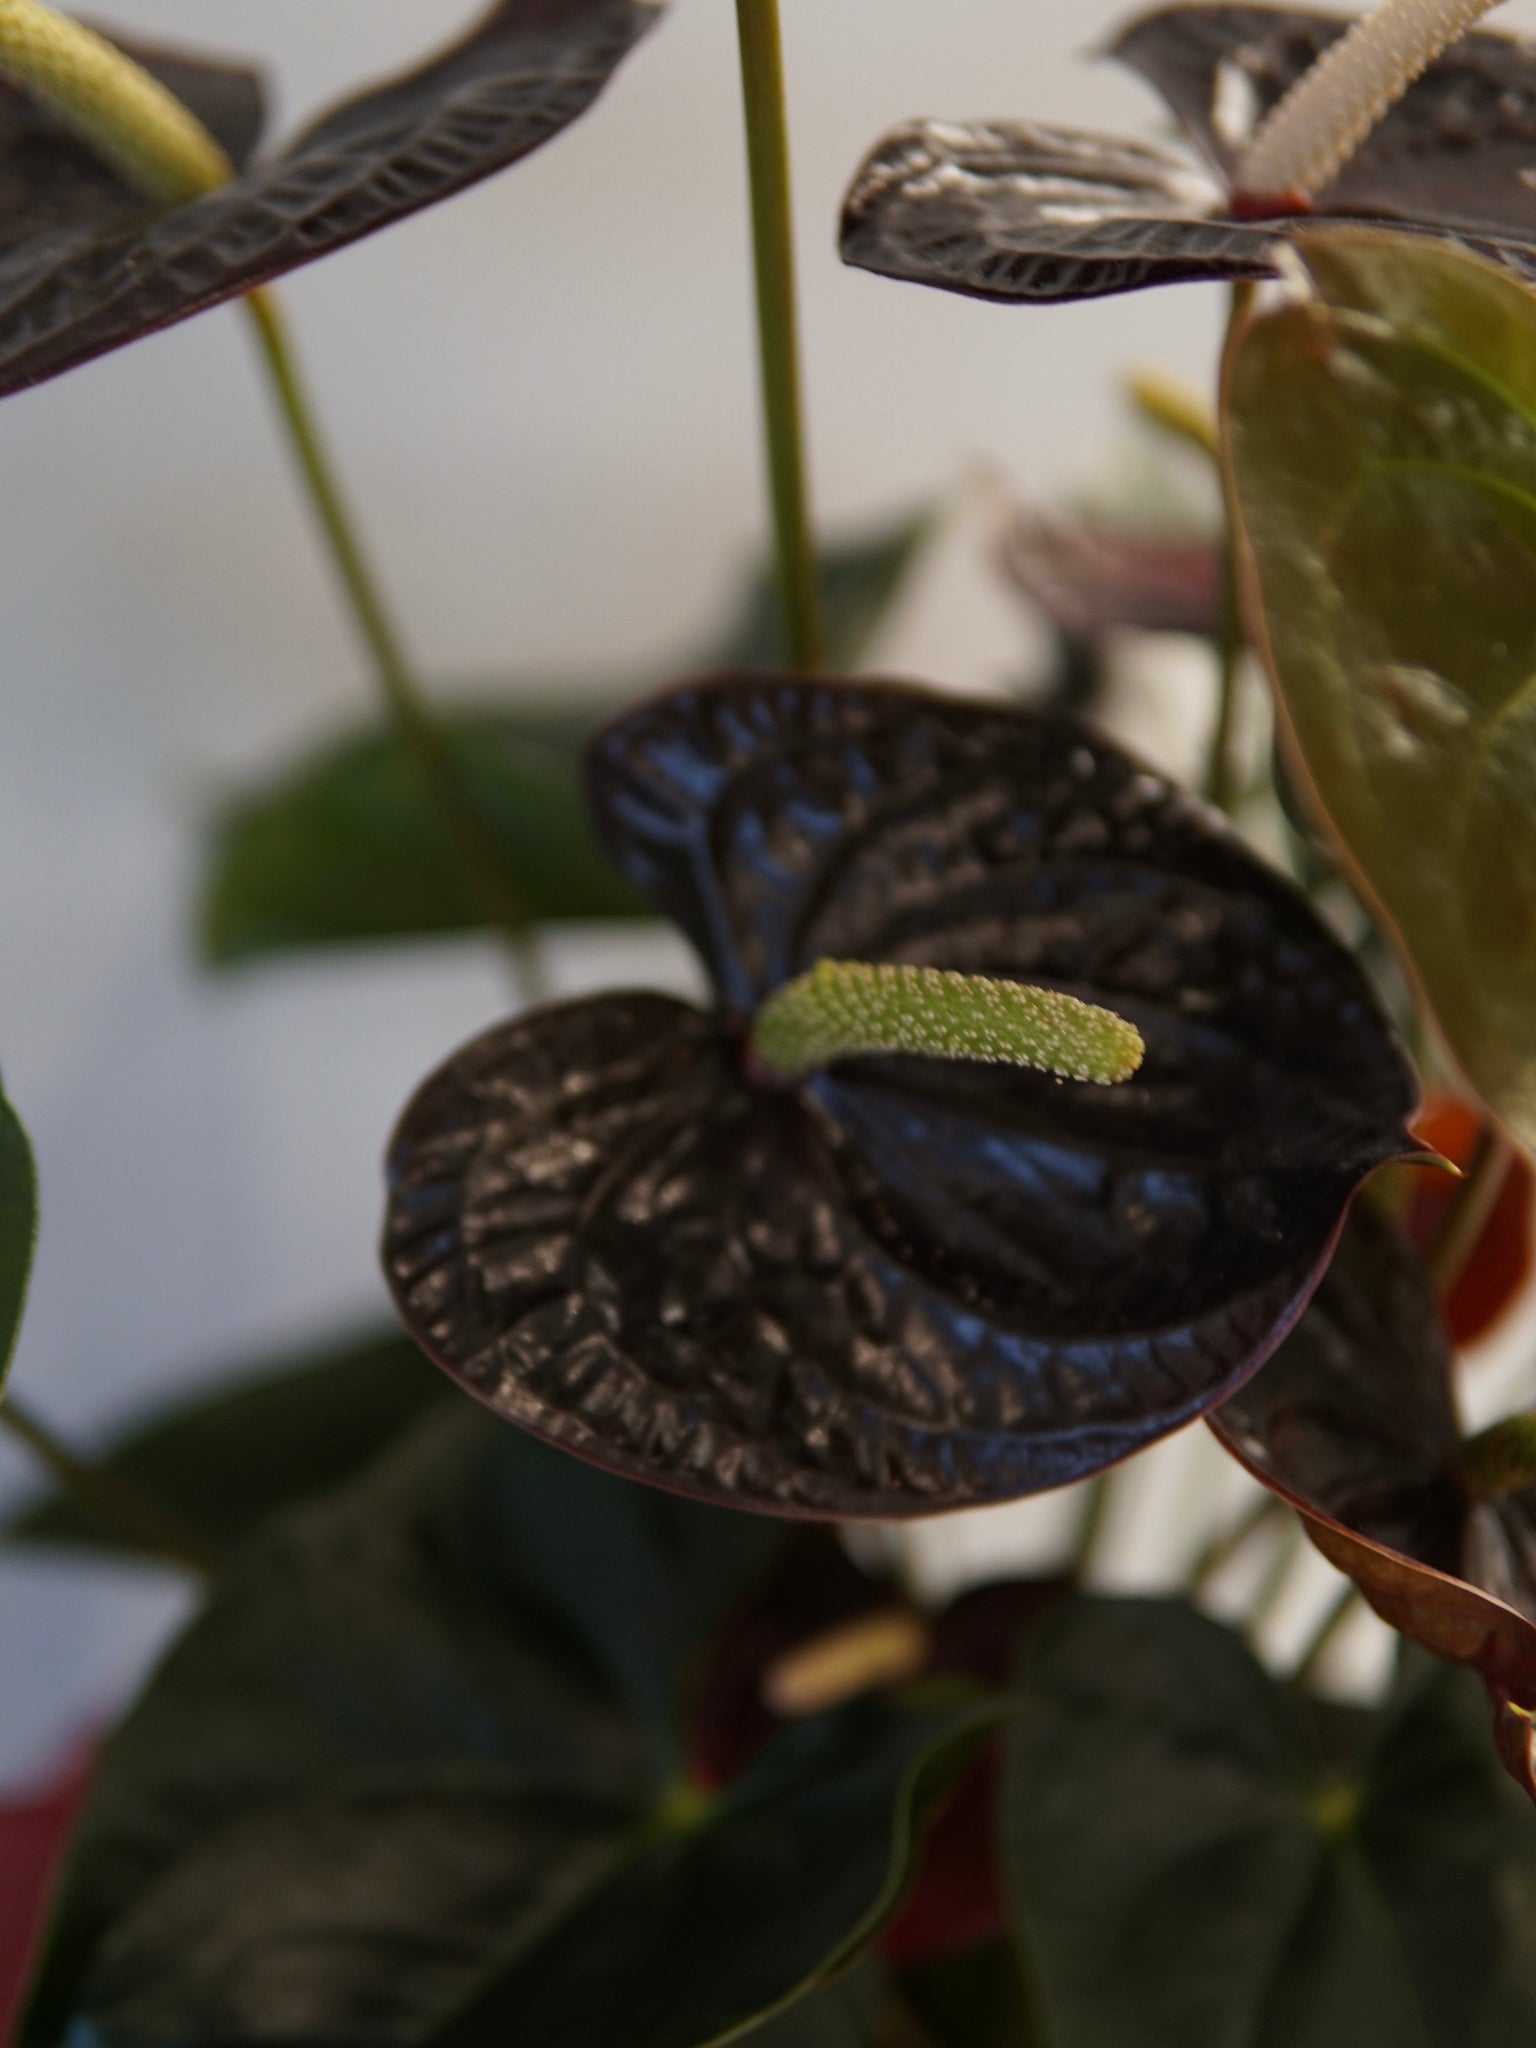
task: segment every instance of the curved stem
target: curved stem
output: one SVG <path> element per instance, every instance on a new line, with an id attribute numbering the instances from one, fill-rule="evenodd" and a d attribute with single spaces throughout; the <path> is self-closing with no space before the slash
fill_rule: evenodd
<path id="1" fill-rule="evenodd" d="M 1346 1583 L 1325 1613 L 1292 1672 L 1291 1683 L 1301 1691 L 1310 1688 L 1325 1657 L 1345 1625 L 1352 1617 L 1363 1597 L 1354 1583 Z"/>
<path id="2" fill-rule="evenodd" d="M 50 1474 L 63 1492 L 107 1527 L 116 1530 L 134 1550 L 179 1565 L 202 1576 L 211 1576 L 216 1562 L 208 1547 L 169 1510 L 115 1473 L 80 1457 L 10 1394 L 0 1406 L 0 1424 L 28 1448 Z"/>
<path id="3" fill-rule="evenodd" d="M 817 670 L 825 662 L 819 584 L 810 511 L 802 400 L 786 100 L 778 0 L 736 0 L 746 123 L 764 415 L 779 576 L 791 660 L 799 670 Z"/>
<path id="4" fill-rule="evenodd" d="M 1196 1556 L 1186 1582 L 1186 1590 L 1192 1599 L 1205 1592 L 1220 1573 L 1251 1541 L 1272 1524 L 1278 1522 L 1288 1511 L 1279 1497 L 1266 1492 L 1259 1495 L 1247 1505 L 1235 1521 L 1210 1539 Z"/>
<path id="5" fill-rule="evenodd" d="M 267 290 L 257 290 L 243 300 L 300 471 L 338 579 L 372 661 L 401 744 L 416 767 L 429 798 L 446 829 L 486 918 L 512 943 L 523 976 L 530 973 L 527 907 L 502 858 L 452 749 L 450 737 L 423 694 L 362 547 L 306 391 L 277 301 Z"/>
<path id="6" fill-rule="evenodd" d="M 1209 749 L 1204 788 L 1208 800 L 1230 815 L 1241 792 L 1241 776 L 1234 745 L 1237 712 L 1246 646 L 1242 619 L 1239 559 L 1240 533 L 1234 490 L 1224 469 L 1225 534 L 1223 556 L 1223 591 L 1217 703 Z M 1220 370 L 1220 396 L 1223 405 L 1236 352 L 1253 302 L 1254 287 L 1251 281 L 1238 281 L 1232 288 Z"/>

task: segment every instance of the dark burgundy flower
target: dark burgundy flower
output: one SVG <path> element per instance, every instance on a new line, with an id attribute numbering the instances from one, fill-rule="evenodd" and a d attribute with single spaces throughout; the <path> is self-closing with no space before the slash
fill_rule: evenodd
<path id="1" fill-rule="evenodd" d="M 1364 1174 L 1404 1150 L 1414 1082 L 1354 963 L 1290 884 L 1257 861 L 1219 818 L 1070 718 L 881 684 L 836 685 L 798 678 L 726 678 L 687 686 L 618 718 L 591 745 L 589 795 L 614 860 L 697 944 L 717 990 L 708 1012 L 655 994 L 617 994 L 533 1012 L 471 1044 L 428 1081 L 404 1115 L 391 1151 L 385 1264 L 406 1326 L 446 1369 L 507 1418 L 594 1462 L 704 1498 L 808 1517 L 918 1515 L 1058 1486 L 1126 1455 L 1212 1406 L 1253 1371 L 1295 1319 L 1325 1266 L 1347 1202 Z M 746 1034 L 763 997 L 823 958 L 933 966 L 1052 986 L 1118 1010 L 1142 1030 L 1145 1064 L 1121 1087 L 1062 1081 L 1034 1071 L 909 1056 L 847 1059 L 791 1087 L 758 1075 Z"/>
<path id="2" fill-rule="evenodd" d="M 1536 1797 L 1536 1485 L 1478 1486 L 1456 1412 L 1448 1340 L 1421 1261 L 1399 1229 L 1361 1203 L 1352 1216 L 1338 1256 L 1296 1330 L 1261 1373 L 1210 1418 L 1219 1437 L 1262 1483 L 1297 1508 L 1314 1543 L 1335 1566 L 1354 1580 L 1383 1620 L 1439 1657 L 1476 1668 L 1490 1691 L 1501 1752 L 1513 1776 Z"/>
<path id="3" fill-rule="evenodd" d="M 1267 113 L 1350 24 L 1336 15 L 1257 6 L 1180 4 L 1133 21 L 1109 50 L 1161 93 L 1191 144 L 1193 153 L 1032 123 L 915 121 L 890 133 L 867 158 L 846 200 L 842 238 L 845 261 L 888 276 L 1002 301 L 1066 301 L 1177 281 L 1258 278 L 1274 272 L 1288 202 L 1240 193 L 1234 184 L 1241 155 Z M 1410 88 L 1309 210 L 1349 220 L 1380 220 L 1466 243 L 1536 276 L 1536 53 L 1524 40 L 1477 32 L 1456 43 Z"/>
<path id="4" fill-rule="evenodd" d="M 295 269 L 461 191 L 537 149 L 587 109 L 629 50 L 660 17 L 667 0 L 499 0 L 466 35 L 403 76 L 386 80 L 333 108 L 273 157 L 255 156 L 262 120 L 260 82 L 246 69 L 123 44 L 193 109 L 229 155 L 236 174 L 228 186 L 159 214 L 53 117 L 10 86 L 0 85 L 0 395 L 31 385 Z"/>

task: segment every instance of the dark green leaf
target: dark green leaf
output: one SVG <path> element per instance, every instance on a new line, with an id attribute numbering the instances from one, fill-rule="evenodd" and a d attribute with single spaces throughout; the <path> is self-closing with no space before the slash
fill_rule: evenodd
<path id="1" fill-rule="evenodd" d="M 1462 1068 L 1484 1099 L 1528 1147 L 1536 1143 L 1536 696 L 1536 296 L 1504 272 L 1457 249 L 1379 232 L 1316 229 L 1300 242 L 1315 293 L 1256 322 L 1239 353 L 1229 391 L 1230 464 L 1255 571 L 1252 592 L 1272 671 L 1311 789 L 1355 869 L 1386 914 Z"/>
<path id="2" fill-rule="evenodd" d="M 827 666 L 836 671 L 857 667 L 906 586 L 919 555 L 933 531 L 936 515 L 926 509 L 822 548 L 819 557 L 819 579 Z M 705 659 L 689 666 L 735 670 L 781 668 L 790 658 L 776 573 L 769 564 L 756 571 L 743 589 L 738 615 Z"/>
<path id="3" fill-rule="evenodd" d="M 946 1777 L 996 1717 L 994 1709 L 948 1697 L 931 1703 L 869 1702 L 783 1735 L 711 1813 L 618 1871 L 434 2040 L 433 2048 L 461 2048 L 496 2039 L 548 2045 L 581 2042 L 584 2048 L 705 2048 L 780 2007 L 836 1970 L 866 1944 L 899 1903 L 936 1773 Z"/>
<path id="4" fill-rule="evenodd" d="M 418 773 L 391 734 L 376 730 L 343 738 L 228 805 L 216 819 L 199 916 L 201 956 L 212 966 L 227 966 L 277 953 L 362 941 L 394 940 L 478 929 L 484 910 L 466 882 L 454 846 L 420 788 Z M 649 685 L 629 681 L 572 687 L 560 696 L 534 690 L 504 705 L 464 705 L 447 715 L 466 779 L 534 917 L 543 920 L 628 918 L 648 914 L 648 907 L 603 856 L 590 829 L 580 784 L 579 755 L 587 736 L 619 705 Z M 855 663 L 901 590 L 932 522 L 924 512 L 828 548 L 821 561 L 829 656 L 838 665 Z M 768 662 L 778 646 L 777 605 L 768 573 L 759 571 L 745 590 L 738 614 L 709 650 L 682 665 L 689 669 Z"/>
<path id="5" fill-rule="evenodd" d="M 142 1423 L 104 1449 L 97 1461 L 111 1473 L 162 1503 L 205 1541 L 221 1548 L 249 1536 L 271 1515 L 305 1498 L 336 1487 L 361 1470 L 432 1406 L 453 1396 L 451 1385 L 400 1333 L 386 1328 L 355 1337 L 302 1360 L 286 1360 L 197 1394 Z M 99 1519 L 75 1500 L 57 1496 L 23 1507 L 3 1532 L 13 1542 L 121 1551 L 128 1541 L 120 1529 Z"/>
<path id="6" fill-rule="evenodd" d="M 165 1876 L 135 1895 L 96 1953 L 84 2005 L 100 2040 L 152 2048 L 207 2048 L 208 2043 L 425 2043 L 468 2048 L 499 2041 L 591 2048 L 699 2048 L 786 2006 L 782 2044 L 859 2041 L 862 1998 L 792 2005 L 845 1962 L 877 1930 L 900 1892 L 928 1787 L 946 1759 L 974 1739 L 982 1710 L 950 1701 L 928 1708 L 887 1704 L 811 1723 L 784 1738 L 719 1806 L 682 1825 L 636 1835 L 622 1802 L 534 1790 L 507 1765 L 383 1776 L 251 1814 L 207 1838 Z"/>
<path id="7" fill-rule="evenodd" d="M 392 736 L 378 732 L 342 740 L 234 804 L 218 821 L 199 919 L 202 955 L 217 966 L 297 949 L 477 929 L 485 919 L 445 828 L 421 790 L 416 769 Z M 482 709 L 451 713 L 449 726 L 466 779 L 534 917 L 542 919 L 619 918 L 645 914 L 645 906 L 596 847 L 581 796 L 575 754 L 524 738 L 521 713 Z"/>
<path id="8" fill-rule="evenodd" d="M 1031 1993 L 1012 1947 L 1004 1941 L 992 1941 L 954 1956 L 945 1957 L 902 1974 L 901 1995 L 936 2048 L 1049 2048 L 1048 2037 L 1040 2026 Z"/>
<path id="9" fill-rule="evenodd" d="M 881 2027 L 882 2009 L 889 1992 L 883 1973 L 873 1960 L 867 1960 L 829 1984 L 811 1992 L 774 2017 L 736 2038 L 747 2048 L 890 2048 L 890 2036 Z"/>
<path id="10" fill-rule="evenodd" d="M 638 1494 L 626 1512 L 627 1488 L 520 1440 L 463 1404 L 429 1419 L 380 1466 L 344 1491 L 291 1513 L 237 1558 L 108 1747 L 77 1847 L 27 2039 L 52 2041 L 100 1952 L 109 1982 L 141 1987 L 136 1915 L 162 1896 L 178 1929 L 198 1902 L 239 1911 L 240 1896 L 182 1875 L 226 1854 L 259 1869 L 293 1843 L 296 1870 L 355 1858 L 382 1900 L 382 1924 L 395 1927 L 396 1864 L 362 1855 L 359 1813 L 387 1798 L 434 1840 L 430 1807 L 445 1774 L 482 1774 L 502 1806 L 570 1797 L 605 1835 L 648 1810 L 675 1765 L 656 1726 L 637 1725 L 629 1706 L 637 1696 L 655 1722 L 701 1628 L 757 1561 L 752 1525 Z M 462 1872 L 466 1899 L 495 1884 L 494 1859 L 484 1837 Z M 210 1920 L 197 1953 L 217 1957 L 229 1931 Z M 581 1556 L 582 1573 L 552 1570 L 562 1538 Z M 288 1808 L 291 1830 L 270 1835 L 255 1823 Z M 267 1933 L 281 1944 L 284 1909 L 275 1906 Z"/>
<path id="11" fill-rule="evenodd" d="M 377 1779 L 256 1813 L 214 1834 L 128 1903 L 93 1959 L 87 1997 L 96 2041 L 173 2048 L 210 2048 L 210 2043 L 404 2044 L 420 2040 L 472 1994 L 488 1960 L 533 1942 L 549 1920 L 609 1870 L 635 1826 L 632 1808 L 566 1792 L 538 1794 L 517 1773 L 481 1767 Z"/>
<path id="12" fill-rule="evenodd" d="M 1530 1853 L 1536 1822 L 1502 1783 L 1472 1682 L 1454 1670 L 1418 1665 L 1366 1739 L 1344 1754 L 1321 1743 L 1292 1692 L 1266 1675 L 1236 1635 L 1175 1602 L 1079 1601 L 1047 1618 L 1030 1639 L 1021 1673 L 1024 1706 L 1011 1734 L 1006 1826 L 1020 1934 L 1058 2048 L 1334 2048 L 1347 2041 L 1463 2048 L 1484 2038 L 1501 1972 L 1514 1955 L 1504 1890 Z"/>
<path id="13" fill-rule="evenodd" d="M 245 169 L 222 190 L 148 221 L 104 180 L 98 209 L 60 223 L 51 210 L 3 225 L 6 256 L 0 287 L 0 394 L 33 384 L 281 275 L 451 196 L 541 147 L 590 106 L 623 58 L 659 17 L 666 0 L 501 0 L 463 37 L 405 76 L 385 81 L 331 110 L 274 159 Z M 0 188 L 26 206 L 26 180 Z"/>
<path id="14" fill-rule="evenodd" d="M 26 1132 L 8 1100 L 0 1093 L 0 1397 L 3 1392 L 20 1327 L 35 1248 L 38 1218 L 38 1197 L 35 1164 Z"/>

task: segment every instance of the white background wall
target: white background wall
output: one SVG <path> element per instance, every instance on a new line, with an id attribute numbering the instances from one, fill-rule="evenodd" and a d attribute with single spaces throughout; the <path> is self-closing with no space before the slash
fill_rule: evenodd
<path id="1" fill-rule="evenodd" d="M 418 1075 L 505 1005 L 497 968 L 474 943 L 200 980 L 187 940 L 200 819 L 216 790 L 367 707 L 366 674 L 317 557 L 235 315 L 222 311 L 0 407 L 0 1063 L 40 1153 L 45 1221 L 16 1390 L 84 1441 L 161 1391 L 355 1318 L 377 1304 L 378 1156 L 391 1116 Z M 728 0 L 683 0 L 587 119 L 525 167 L 292 281 L 287 294 L 324 412 L 411 639 L 436 675 L 538 674 L 629 663 L 642 675 L 699 636 L 762 527 L 733 15 Z M 1097 468 L 1116 435 L 1115 376 L 1129 359 L 1206 375 L 1220 303 L 1204 289 L 1034 314 L 925 294 L 842 270 L 832 247 L 840 191 L 867 144 L 903 116 L 1018 113 L 1149 132 L 1158 117 L 1143 90 L 1083 55 L 1118 17 L 1111 0 L 787 0 L 816 481 L 825 519 L 856 522 L 920 500 L 985 463 L 1045 495 Z M 0 1783 L 127 1684 L 180 1599 L 171 1583 L 0 1556 Z M 350 84 L 409 60 L 467 16 L 451 0 L 119 0 L 124 29 L 262 55 L 278 84 L 278 132 Z M 997 675 L 1018 644 L 1009 610 L 962 564 L 909 617 L 891 658 L 963 682 Z M 612 968 L 591 950 L 561 953 L 561 976 L 601 982 Z M 22 1484 L 21 1460 L 0 1448 L 0 1500 Z"/>

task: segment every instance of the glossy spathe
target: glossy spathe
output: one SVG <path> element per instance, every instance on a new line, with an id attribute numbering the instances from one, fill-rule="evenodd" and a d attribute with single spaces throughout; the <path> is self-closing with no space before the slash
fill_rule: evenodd
<path id="1" fill-rule="evenodd" d="M 688 932 L 709 965 L 721 1006 L 708 1014 L 656 995 L 616 995 L 532 1013 L 468 1047 L 425 1084 L 393 1142 L 386 1267 L 408 1329 L 459 1379 L 510 1419 L 596 1462 L 713 1500 L 811 1517 L 922 1514 L 1060 1485 L 1127 1454 L 1208 1407 L 1255 1368 L 1295 1317 L 1325 1263 L 1346 1201 L 1364 1173 L 1403 1150 L 1414 1084 L 1352 961 L 1291 887 L 1257 861 L 1216 817 L 1069 718 L 892 687 L 753 676 L 687 686 L 617 719 L 592 745 L 588 773 L 598 827 L 622 870 Z M 1113 1088 L 967 1063 L 892 1057 L 846 1061 L 796 1087 L 766 1085 L 743 1055 L 746 1020 L 766 994 L 825 956 L 946 967 L 1056 986 L 1129 1017 L 1148 1046 L 1136 1079 Z"/>

